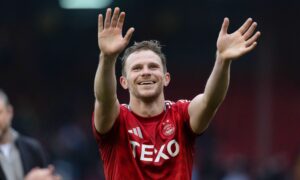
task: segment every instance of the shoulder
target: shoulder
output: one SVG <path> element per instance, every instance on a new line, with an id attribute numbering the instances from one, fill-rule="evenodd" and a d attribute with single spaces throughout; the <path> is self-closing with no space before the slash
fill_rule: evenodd
<path id="1" fill-rule="evenodd" d="M 181 99 L 175 102 L 171 101 L 165 101 L 165 106 L 167 111 L 172 114 L 177 116 L 178 118 L 179 119 L 184 121 L 184 122 L 188 120 L 190 118 L 189 116 L 188 109 L 190 102 L 190 101 L 185 99 Z"/>
<path id="2" fill-rule="evenodd" d="M 120 110 L 119 117 L 117 118 L 121 118 L 125 116 L 129 113 L 130 113 L 130 106 L 127 104 L 120 104 Z"/>
<path id="3" fill-rule="evenodd" d="M 123 110 L 129 110 L 130 108 L 128 104 L 120 104 L 120 109 Z"/>
<path id="4" fill-rule="evenodd" d="M 41 145 L 36 139 L 23 135 L 19 135 L 19 136 L 16 140 L 17 147 L 18 146 L 24 148 L 28 148 L 34 150 L 40 150 L 38 151 L 42 150 L 42 146 Z"/>
<path id="5" fill-rule="evenodd" d="M 166 109 L 175 109 L 173 108 L 177 109 L 179 108 L 179 109 L 187 107 L 190 103 L 190 100 L 182 99 L 181 99 L 177 101 L 176 102 L 168 100 L 165 101 L 165 105 Z"/>
<path id="6" fill-rule="evenodd" d="M 105 137 L 109 137 L 111 133 L 112 135 L 110 136 L 113 136 L 120 131 L 119 130 L 119 129 L 122 124 L 124 124 L 126 118 L 130 111 L 130 108 L 128 104 L 120 104 L 119 106 L 119 110 L 120 108 L 119 114 L 116 119 L 111 129 L 107 132 L 102 134 L 97 131 L 95 127 L 94 122 L 91 124 L 93 124 L 92 129 L 93 127 L 93 133 L 96 138 L 97 141 L 103 141 L 103 139 L 108 139 Z M 92 121 L 94 121 L 94 112 L 93 114 Z"/>
<path id="7" fill-rule="evenodd" d="M 36 139 L 26 136 L 19 134 L 16 140 L 15 139 L 15 144 L 18 149 L 20 153 L 20 155 L 24 164 L 24 173 L 26 173 L 27 174 L 30 170 L 31 169 L 38 166 L 39 167 L 46 167 L 47 163 L 48 165 L 47 157 L 44 150 L 41 145 Z"/>

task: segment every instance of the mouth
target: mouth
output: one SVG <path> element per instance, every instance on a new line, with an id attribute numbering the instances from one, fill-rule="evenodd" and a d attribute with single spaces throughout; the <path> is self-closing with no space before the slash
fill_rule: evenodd
<path id="1" fill-rule="evenodd" d="M 157 83 L 154 81 L 141 81 L 143 82 L 139 82 L 138 85 L 151 85 Z"/>

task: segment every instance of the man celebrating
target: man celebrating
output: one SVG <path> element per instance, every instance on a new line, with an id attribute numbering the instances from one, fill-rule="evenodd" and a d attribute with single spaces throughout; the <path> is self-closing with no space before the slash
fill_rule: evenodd
<path id="1" fill-rule="evenodd" d="M 231 62 L 254 49 L 261 32 L 254 33 L 257 25 L 250 17 L 235 33 L 228 34 L 229 19 L 225 17 L 217 42 L 217 51 L 215 65 L 206 85 L 203 93 L 198 95 L 190 101 L 186 100 L 180 100 L 176 102 L 166 101 L 164 97 L 164 87 L 170 83 L 170 75 L 167 71 L 165 55 L 161 51 L 161 47 L 157 41 L 145 41 L 136 43 L 125 51 L 122 64 L 122 75 L 119 80 L 123 88 L 129 90 L 130 100 L 128 105 L 120 105 L 116 92 L 115 64 L 118 56 L 125 48 L 131 39 L 134 29 L 130 28 L 123 38 L 122 31 L 125 15 L 118 7 L 113 10 L 107 8 L 105 20 L 100 13 L 98 21 L 98 42 L 100 50 L 100 59 L 94 82 L 95 98 L 95 106 L 93 118 L 93 131 L 96 138 L 104 165 L 106 179 L 191 179 L 195 138 L 205 130 L 225 97 L 228 87 Z"/>

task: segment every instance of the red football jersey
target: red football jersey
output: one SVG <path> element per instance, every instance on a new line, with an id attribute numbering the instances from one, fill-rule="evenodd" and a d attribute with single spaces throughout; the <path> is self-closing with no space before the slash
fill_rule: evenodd
<path id="1" fill-rule="evenodd" d="M 193 164 L 194 148 L 196 134 L 192 132 L 190 127 L 188 109 L 189 101 L 184 100 L 180 100 L 175 103 L 170 101 L 165 101 L 165 111 L 155 117 L 145 118 L 139 116 L 130 111 L 129 105 L 120 105 L 120 113 L 111 130 L 107 133 L 103 135 L 99 134 L 96 130 L 93 121 L 93 132 L 98 144 L 100 154 L 104 164 L 104 171 L 106 179 L 139 179 L 137 180 L 146 179 L 191 179 L 192 168 Z"/>

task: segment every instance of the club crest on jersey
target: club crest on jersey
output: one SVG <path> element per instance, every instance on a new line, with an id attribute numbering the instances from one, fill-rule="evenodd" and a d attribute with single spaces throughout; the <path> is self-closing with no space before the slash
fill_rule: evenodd
<path id="1" fill-rule="evenodd" d="M 174 135 L 176 130 L 176 126 L 175 125 L 172 121 L 168 120 L 166 120 L 166 121 L 162 123 L 161 130 L 162 135 L 165 137 L 170 137 Z"/>

